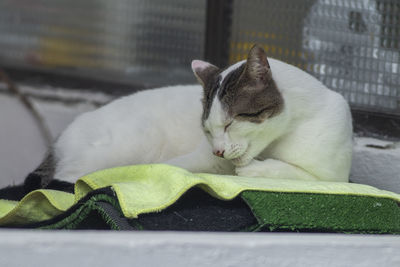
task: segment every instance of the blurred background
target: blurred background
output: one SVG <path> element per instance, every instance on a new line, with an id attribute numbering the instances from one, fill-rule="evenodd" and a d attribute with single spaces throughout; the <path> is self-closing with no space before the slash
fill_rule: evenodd
<path id="1" fill-rule="evenodd" d="M 68 0 L 0 0 L 0 68 L 8 77 L 0 78 L 0 186 L 22 181 L 27 173 L 40 162 L 48 146 L 45 136 L 47 130 L 53 140 L 77 114 L 105 104 L 116 97 L 147 88 L 166 85 L 195 83 L 190 67 L 191 59 L 205 59 L 221 67 L 246 58 L 248 51 L 254 43 L 262 44 L 268 55 L 299 67 L 316 77 L 330 88 L 342 94 L 350 103 L 353 113 L 356 135 L 378 137 L 384 140 L 398 140 L 400 136 L 400 0 L 255 0 L 251 1 L 241 0 L 88 0 L 84 1 Z M 33 108 L 28 108 L 21 100 L 21 95 L 31 103 Z M 10 89 L 10 82 L 16 86 L 19 93 Z"/>

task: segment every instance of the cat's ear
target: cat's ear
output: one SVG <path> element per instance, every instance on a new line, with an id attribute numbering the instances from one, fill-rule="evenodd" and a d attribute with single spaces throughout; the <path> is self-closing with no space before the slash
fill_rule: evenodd
<path id="1" fill-rule="evenodd" d="M 260 82 L 266 84 L 269 82 L 272 77 L 270 66 L 265 52 L 263 48 L 257 44 L 253 46 L 249 52 L 246 65 L 246 70 L 248 77 L 257 82 Z"/>
<path id="2" fill-rule="evenodd" d="M 213 76 L 218 72 L 219 68 L 207 62 L 200 60 L 193 60 L 191 64 L 191 65 L 193 72 L 197 79 L 200 84 L 204 87 Z"/>

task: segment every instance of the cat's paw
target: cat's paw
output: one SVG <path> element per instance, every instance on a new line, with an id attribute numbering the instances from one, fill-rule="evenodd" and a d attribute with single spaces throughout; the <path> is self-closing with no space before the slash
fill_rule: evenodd
<path id="1" fill-rule="evenodd" d="M 242 167 L 246 166 L 252 162 L 253 158 L 248 156 L 247 154 L 246 154 L 242 156 L 237 158 L 232 159 L 231 162 L 232 162 L 234 166 L 238 167 Z"/>
<path id="2" fill-rule="evenodd" d="M 240 167 L 238 165 L 235 169 L 235 173 L 239 176 L 252 177 L 264 177 L 265 175 L 265 167 L 263 166 L 264 164 L 260 161 L 256 160 L 252 160 L 248 165 Z"/>

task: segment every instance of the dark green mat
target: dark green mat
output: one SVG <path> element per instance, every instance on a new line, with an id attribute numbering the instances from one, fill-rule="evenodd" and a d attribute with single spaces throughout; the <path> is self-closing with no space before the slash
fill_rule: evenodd
<path id="1" fill-rule="evenodd" d="M 361 196 L 317 194 L 287 193 L 271 193 L 247 191 L 242 193 L 241 197 L 248 203 L 258 221 L 258 227 L 254 230 L 267 229 L 271 231 L 279 230 L 300 231 L 335 232 L 352 233 L 386 233 L 400 233 L 400 212 L 399 203 L 390 199 Z"/>

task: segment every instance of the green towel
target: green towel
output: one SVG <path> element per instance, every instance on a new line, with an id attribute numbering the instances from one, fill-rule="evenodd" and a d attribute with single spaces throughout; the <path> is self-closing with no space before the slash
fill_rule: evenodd
<path id="1" fill-rule="evenodd" d="M 21 225 L 50 219 L 59 214 L 65 211 L 73 205 L 75 200 L 74 195 L 60 191 L 52 190 L 42 190 L 44 189 L 34 191 L 26 195 L 20 202 L 4 200 L 0 200 L 0 225 Z"/>
<path id="2" fill-rule="evenodd" d="M 159 164 L 120 167 L 99 171 L 80 178 L 75 185 L 75 195 L 51 190 L 38 190 L 30 193 L 18 203 L 1 200 L 0 205 L 0 225 L 4 225 L 30 223 L 48 219 L 62 213 L 92 190 L 110 186 L 117 196 L 120 207 L 124 216 L 128 218 L 136 218 L 141 214 L 161 211 L 177 201 L 179 197 L 192 187 L 198 186 L 220 200 L 230 200 L 241 194 L 242 198 L 247 202 L 260 223 L 259 227 L 268 224 L 273 228 L 281 225 L 290 228 L 288 221 L 295 221 L 306 226 L 315 221 L 316 209 L 332 209 L 331 215 L 340 217 L 340 221 L 350 215 L 359 216 L 367 210 L 368 216 L 391 217 L 391 228 L 400 232 L 400 210 L 397 205 L 400 201 L 400 195 L 365 185 L 345 183 L 298 181 L 294 180 L 279 180 L 264 178 L 255 178 L 206 174 L 194 174 L 176 167 Z M 322 228 L 328 227 L 339 218 L 327 218 Z M 306 213 L 314 204 L 319 205 L 313 209 L 314 213 Z M 353 206 L 345 209 L 346 198 Z M 352 224 L 357 223 L 357 218 L 350 218 Z M 374 221 L 374 225 L 382 225 L 382 217 L 378 223 Z M 336 207 L 344 212 L 333 211 Z M 292 212 L 287 211 L 294 208 Z"/>

